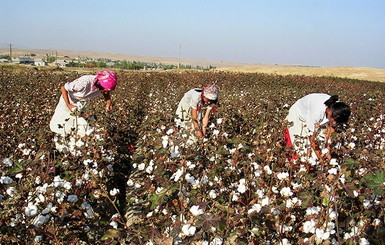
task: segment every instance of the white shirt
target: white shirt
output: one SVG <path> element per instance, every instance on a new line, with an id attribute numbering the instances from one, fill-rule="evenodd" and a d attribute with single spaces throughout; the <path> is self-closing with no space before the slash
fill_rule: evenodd
<path id="1" fill-rule="evenodd" d="M 193 109 L 197 109 L 198 107 L 198 105 L 201 99 L 201 91 L 197 91 L 196 89 L 191 89 L 191 90 L 185 93 L 183 98 L 182 100 L 188 101 L 189 106 Z"/>
<path id="2" fill-rule="evenodd" d="M 64 87 L 68 92 L 68 96 L 71 104 L 75 104 L 79 101 L 87 101 L 102 95 L 97 88 L 93 88 L 93 82 L 96 77 L 96 75 L 85 75 L 73 80 L 75 81 L 65 83 Z"/>
<path id="3" fill-rule="evenodd" d="M 321 93 L 314 93 L 305 96 L 297 101 L 293 106 L 295 106 L 299 115 L 301 120 L 305 121 L 307 127 L 310 132 L 314 132 L 317 127 L 324 124 L 328 122 L 328 120 L 325 111 L 327 106 L 323 103 L 331 97 L 330 95 Z"/>

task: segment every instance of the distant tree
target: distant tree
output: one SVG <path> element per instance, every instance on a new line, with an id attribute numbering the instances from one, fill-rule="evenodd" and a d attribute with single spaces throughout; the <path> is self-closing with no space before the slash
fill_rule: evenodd
<path id="1" fill-rule="evenodd" d="M 52 62 L 56 61 L 56 58 L 53 56 L 47 56 L 46 60 L 48 64 L 49 63 L 54 63 Z"/>
<path id="2" fill-rule="evenodd" d="M 10 60 L 11 57 L 8 55 L 0 55 L 0 59 L 6 59 Z"/>

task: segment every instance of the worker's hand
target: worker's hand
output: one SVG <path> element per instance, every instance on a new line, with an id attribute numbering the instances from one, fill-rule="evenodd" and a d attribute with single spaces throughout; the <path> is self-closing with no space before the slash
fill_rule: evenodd
<path id="1" fill-rule="evenodd" d="M 198 137 L 202 139 L 203 139 L 204 136 L 201 130 L 198 130 L 197 133 Z"/>
<path id="2" fill-rule="evenodd" d="M 110 104 L 106 104 L 105 110 L 108 111 L 106 112 L 112 111 L 112 105 Z"/>
<path id="3" fill-rule="evenodd" d="M 70 104 L 67 105 L 67 106 L 71 112 L 72 112 L 76 111 L 77 107 L 77 106 Z"/>

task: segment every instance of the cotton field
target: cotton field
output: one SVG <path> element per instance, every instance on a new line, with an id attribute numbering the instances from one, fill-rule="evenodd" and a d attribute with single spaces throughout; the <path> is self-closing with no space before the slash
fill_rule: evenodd
<path id="1" fill-rule="evenodd" d="M 71 136 L 64 139 L 56 137 L 49 129 L 49 123 L 60 94 L 60 85 L 81 75 L 73 71 L 37 70 L 22 68 L 0 67 L 0 85 L 2 89 L 0 109 L 0 241 L 5 244 L 166 244 L 251 244 L 382 244 L 385 239 L 384 195 L 385 179 L 385 84 L 336 78 L 212 72 L 173 71 L 169 72 L 118 71 L 118 87 L 112 94 L 113 111 L 108 113 L 103 110 L 103 100 L 91 101 L 86 108 L 96 116 L 92 124 L 94 130 L 81 139 Z M 331 152 L 332 159 L 321 165 L 314 159 L 304 157 L 289 162 L 293 150 L 282 145 L 286 124 L 284 120 L 291 105 L 298 99 L 313 91 L 337 95 L 352 108 L 352 116 L 347 129 L 333 138 Z M 218 111 L 210 119 L 207 137 L 199 141 L 188 127 L 178 127 L 174 115 L 179 101 L 189 89 L 206 85 L 215 81 L 221 90 Z"/>

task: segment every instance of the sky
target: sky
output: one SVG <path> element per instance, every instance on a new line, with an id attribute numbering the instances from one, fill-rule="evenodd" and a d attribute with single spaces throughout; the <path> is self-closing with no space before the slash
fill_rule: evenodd
<path id="1" fill-rule="evenodd" d="M 150 56 L 157 56 L 189 58 L 233 62 L 251 63 L 290 64 L 309 66 L 340 66 L 385 68 L 385 0 L 188 0 L 102 0 L 0 0 L 1 19 L 0 24 L 0 48 L 7 48 L 11 43 L 13 48 L 54 49 L 60 50 L 93 51 Z"/>

